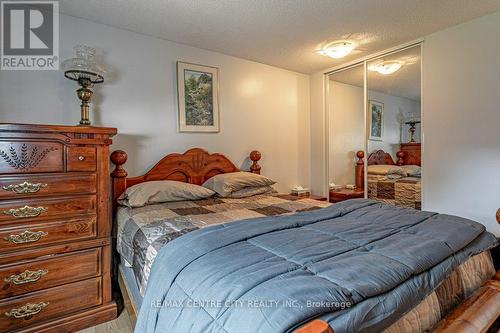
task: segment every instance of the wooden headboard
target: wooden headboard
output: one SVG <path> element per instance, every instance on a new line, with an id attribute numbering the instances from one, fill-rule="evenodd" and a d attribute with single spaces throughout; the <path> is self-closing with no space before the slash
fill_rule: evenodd
<path id="1" fill-rule="evenodd" d="M 396 155 L 397 155 L 398 159 L 396 163 L 394 161 L 391 155 L 382 150 L 377 150 L 369 154 L 367 161 L 367 165 L 404 165 L 406 153 L 402 151 L 398 151 Z M 356 155 L 358 159 L 356 163 L 355 170 L 355 183 L 357 188 L 364 188 L 364 158 L 365 154 L 364 151 L 357 151 Z"/>
<path id="2" fill-rule="evenodd" d="M 382 150 L 378 150 L 373 152 L 368 156 L 367 163 L 369 165 L 396 165 L 390 154 Z"/>
<path id="3" fill-rule="evenodd" d="M 218 174 L 240 171 L 228 158 L 221 154 L 217 153 L 210 154 L 206 150 L 199 148 L 192 148 L 182 154 L 178 153 L 173 153 L 164 157 L 144 175 L 135 177 L 127 178 L 128 174 L 123 166 L 127 160 L 127 153 L 121 150 L 114 151 L 111 155 L 111 161 L 115 164 L 115 168 L 111 174 L 112 180 L 113 204 L 115 208 L 117 198 L 129 187 L 143 182 L 157 180 L 172 180 L 201 185 L 208 179 Z M 261 158 L 260 152 L 256 151 L 252 151 L 249 156 L 252 161 L 250 172 L 260 174 L 261 168 L 258 162 Z"/>

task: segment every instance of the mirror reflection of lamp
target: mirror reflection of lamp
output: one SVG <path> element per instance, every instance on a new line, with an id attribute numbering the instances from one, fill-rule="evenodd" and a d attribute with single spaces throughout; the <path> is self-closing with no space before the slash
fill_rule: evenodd
<path id="1" fill-rule="evenodd" d="M 78 82 L 81 87 L 76 91 L 78 97 L 81 101 L 81 119 L 78 125 L 85 126 L 90 126 L 91 124 L 89 117 L 89 103 L 93 94 L 92 88 L 95 84 L 104 83 L 104 70 L 95 62 L 95 49 L 91 47 L 83 45 L 79 45 L 74 47 L 76 54 L 75 58 L 68 59 L 62 62 L 61 66 L 64 71 L 64 76 L 67 78 Z"/>
<path id="2" fill-rule="evenodd" d="M 416 143 L 414 136 L 415 136 L 416 128 L 416 124 L 420 124 L 421 122 L 420 120 L 414 117 L 412 117 L 407 121 L 406 120 L 405 124 L 410 126 L 409 130 L 410 134 L 410 139 L 409 143 Z"/>

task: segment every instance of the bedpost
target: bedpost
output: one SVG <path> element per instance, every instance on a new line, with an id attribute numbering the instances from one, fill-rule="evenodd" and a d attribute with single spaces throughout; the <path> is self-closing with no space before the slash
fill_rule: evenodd
<path id="1" fill-rule="evenodd" d="M 406 155 L 407 154 L 403 151 L 398 151 L 396 155 L 398 158 L 396 164 L 399 166 L 401 166 L 405 164 L 405 160 L 404 159 Z"/>
<path id="2" fill-rule="evenodd" d="M 311 321 L 294 331 L 293 333 L 334 333 L 333 329 L 329 326 L 329 324 L 322 320 L 318 319 Z"/>
<path id="3" fill-rule="evenodd" d="M 256 174 L 260 174 L 261 168 L 261 167 L 258 163 L 258 162 L 261 158 L 261 154 L 259 151 L 255 150 L 251 152 L 249 156 L 250 160 L 253 162 L 251 166 L 250 165 L 250 170 L 251 172 Z"/>
<path id="4" fill-rule="evenodd" d="M 126 178 L 128 174 L 126 170 L 122 166 L 127 160 L 127 153 L 121 150 L 117 150 L 112 153 L 110 157 L 111 161 L 115 164 L 115 169 L 111 172 L 112 182 L 112 198 L 113 210 L 116 206 L 116 201 L 121 194 L 126 190 Z"/>
<path id="5" fill-rule="evenodd" d="M 355 184 L 357 189 L 363 189 L 364 187 L 364 155 L 365 157 L 364 151 L 357 151 L 356 155 L 358 159 L 356 163 L 355 172 Z"/>

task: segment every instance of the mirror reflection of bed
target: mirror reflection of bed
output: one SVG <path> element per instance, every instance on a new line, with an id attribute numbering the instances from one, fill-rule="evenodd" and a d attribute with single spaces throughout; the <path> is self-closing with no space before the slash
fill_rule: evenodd
<path id="1" fill-rule="evenodd" d="M 421 86 L 420 45 L 391 54 L 382 58 L 372 60 L 367 63 L 367 119 L 368 123 L 367 164 L 367 197 L 373 199 L 400 206 L 421 209 L 421 130 L 420 126 L 421 112 Z"/>
<path id="2" fill-rule="evenodd" d="M 398 151 L 396 163 L 388 152 L 387 153 L 382 150 L 376 150 L 369 155 L 367 159 L 367 190 L 368 198 L 380 201 L 389 204 L 410 208 L 421 209 L 421 173 L 420 160 L 416 161 L 408 154 L 404 151 Z M 363 163 L 358 163 L 356 167 L 357 181 L 358 186 L 363 187 L 364 176 Z M 362 150 L 357 153 L 358 159 L 364 159 L 364 153 Z"/>
<path id="3" fill-rule="evenodd" d="M 328 173 L 331 203 L 365 196 L 372 199 L 399 206 L 421 209 L 422 175 L 421 164 L 421 47 L 417 45 L 374 59 L 350 67 L 333 72 L 329 76 L 328 103 L 328 150 L 329 158 Z"/>

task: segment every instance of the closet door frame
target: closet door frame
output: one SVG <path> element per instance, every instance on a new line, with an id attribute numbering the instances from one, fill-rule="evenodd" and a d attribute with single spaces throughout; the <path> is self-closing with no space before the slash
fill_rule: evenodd
<path id="1" fill-rule="evenodd" d="M 368 62 L 386 56 L 397 53 L 401 51 L 415 47 L 420 45 L 420 77 L 421 99 L 421 148 L 422 152 L 421 156 L 422 174 L 421 183 L 422 189 L 424 189 L 425 175 L 425 166 L 424 149 L 425 145 L 424 124 L 424 103 L 422 103 L 424 94 L 423 83 L 423 71 L 424 61 L 423 57 L 424 39 L 420 39 L 404 44 L 354 60 L 339 66 L 333 67 L 323 71 L 324 79 L 324 104 L 323 117 L 325 126 L 324 131 L 325 135 L 324 140 L 324 161 L 326 165 L 325 169 L 326 173 L 324 188 L 324 192 L 329 196 L 330 164 L 330 108 L 330 91 L 331 89 L 329 76 L 336 73 L 362 65 L 364 66 L 363 75 L 364 117 L 364 128 L 365 128 L 363 149 L 365 153 L 364 161 L 364 197 L 367 198 L 367 172 L 366 163 L 368 156 L 369 125 L 368 120 L 368 90 L 367 83 L 368 75 L 367 70 Z M 421 191 L 422 210 L 425 206 L 424 201 L 424 190 Z"/>

